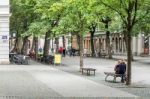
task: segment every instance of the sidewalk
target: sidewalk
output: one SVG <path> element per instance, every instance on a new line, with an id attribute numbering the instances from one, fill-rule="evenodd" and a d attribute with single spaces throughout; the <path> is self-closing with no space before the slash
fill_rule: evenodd
<path id="1" fill-rule="evenodd" d="M 30 65 L 10 65 L 0 66 L 0 99 L 9 99 L 3 97 L 12 97 L 17 96 L 17 98 L 8 98 L 11 99 L 149 99 L 150 95 L 150 85 L 144 85 L 143 82 L 145 75 L 149 77 L 150 71 L 150 67 L 147 67 L 150 65 L 148 65 L 143 64 L 142 68 L 141 66 L 141 62 L 140 64 L 135 61 L 133 65 L 133 81 L 137 82 L 138 83 L 133 83 L 131 84 L 133 85 L 129 86 L 124 85 L 126 84 L 120 83 L 105 82 L 104 77 L 105 79 L 104 71 L 112 71 L 114 63 L 117 61 L 113 60 L 106 59 L 100 58 L 84 58 L 84 66 L 87 67 L 92 67 L 98 69 L 96 70 L 96 74 L 95 76 L 91 75 L 92 76 L 82 75 L 79 71 L 79 57 L 66 57 L 61 61 L 63 61 L 62 65 L 56 66 L 48 65 L 39 63 L 31 60 L 31 61 Z M 147 82 L 149 82 L 150 80 L 149 78 L 146 78 Z M 121 80 L 117 79 L 118 82 Z M 139 73 L 137 74 L 140 70 L 140 75 Z"/>
<path id="2" fill-rule="evenodd" d="M 142 56 L 144 57 L 140 56 L 133 56 L 134 61 L 138 61 L 141 62 L 141 61 L 146 62 L 150 62 L 150 56 Z M 127 59 L 127 56 L 123 55 L 113 55 L 113 59 Z"/>
<path id="3" fill-rule="evenodd" d="M 120 89 L 110 87 L 103 84 L 98 83 L 82 77 L 78 76 L 59 70 L 52 67 L 36 63 L 38 64 L 34 65 L 9 65 L 1 66 L 0 69 L 0 99 L 125 99 L 125 97 L 128 99 L 135 99 L 138 97 L 137 96 L 124 91 L 118 90 Z"/>
<path id="4" fill-rule="evenodd" d="M 67 57 L 63 58 L 63 64 L 65 65 L 53 67 L 58 69 L 69 73 L 75 75 L 79 76 L 85 79 L 88 79 L 97 83 L 102 84 L 106 86 L 109 86 L 113 88 L 117 88 L 118 89 L 135 95 L 141 97 L 145 97 L 141 99 L 150 99 L 147 97 L 150 97 L 150 85 L 146 85 L 149 84 L 150 80 L 149 78 L 150 74 L 150 69 L 149 65 L 144 63 L 140 63 L 137 61 L 133 62 L 132 67 L 133 70 L 132 75 L 132 85 L 130 86 L 126 86 L 126 85 L 121 83 L 117 83 L 105 82 L 104 80 L 105 78 L 104 71 L 111 71 L 113 70 L 113 66 L 116 64 L 116 60 L 112 60 L 101 58 L 88 58 L 90 57 L 84 58 L 84 67 L 92 67 L 97 69 L 96 71 L 96 75 L 94 76 L 90 76 L 82 75 L 79 71 L 79 57 Z M 141 59 L 140 57 L 139 59 Z M 118 80 L 119 82 L 119 79 Z"/>
<path id="5" fill-rule="evenodd" d="M 120 90 L 115 88 L 112 88 L 108 86 L 98 83 L 95 82 L 87 79 L 85 79 L 81 77 L 68 73 L 52 68 L 50 68 L 49 71 L 45 72 L 41 72 L 36 71 L 34 72 L 30 72 L 30 74 L 40 81 L 45 84 L 50 88 L 51 88 L 60 94 L 65 97 L 130 97 L 135 98 L 136 96 L 126 92 Z"/>

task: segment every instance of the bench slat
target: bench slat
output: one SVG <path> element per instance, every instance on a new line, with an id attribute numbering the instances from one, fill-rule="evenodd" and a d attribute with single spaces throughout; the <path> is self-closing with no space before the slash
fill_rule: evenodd
<path id="1" fill-rule="evenodd" d="M 87 71 L 87 75 L 90 75 L 90 71 L 94 71 L 94 76 L 95 74 L 96 69 L 92 68 L 81 68 L 82 72 L 83 75 L 83 71 Z"/>
<path id="2" fill-rule="evenodd" d="M 125 76 L 124 77 L 125 79 L 126 75 L 127 74 L 116 74 L 113 72 L 104 72 L 105 76 L 106 74 L 105 81 L 107 81 L 107 79 L 109 76 L 113 76 L 114 78 L 114 80 L 112 81 L 116 82 L 116 78 L 119 77 Z"/>

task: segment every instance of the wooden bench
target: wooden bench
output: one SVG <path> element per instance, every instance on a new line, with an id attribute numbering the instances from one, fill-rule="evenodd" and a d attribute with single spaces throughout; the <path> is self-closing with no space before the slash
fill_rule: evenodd
<path id="1" fill-rule="evenodd" d="M 83 75 L 84 71 L 86 71 L 88 76 L 89 74 L 90 76 L 90 71 L 93 71 L 94 72 L 94 76 L 95 74 L 96 69 L 92 68 L 81 68 L 82 72 Z"/>
<path id="2" fill-rule="evenodd" d="M 101 52 L 100 57 L 104 57 L 104 58 L 108 55 L 106 53 L 102 53 Z"/>
<path id="3" fill-rule="evenodd" d="M 91 53 L 84 53 L 83 56 L 88 57 L 92 56 L 91 55 Z"/>
<path id="4" fill-rule="evenodd" d="M 116 82 L 116 78 L 119 77 L 121 78 L 123 76 L 125 78 L 126 78 L 126 74 L 121 75 L 123 74 L 116 74 L 113 72 L 104 72 L 105 76 L 106 74 L 105 81 L 107 81 L 107 78 L 110 76 L 114 77 L 113 82 Z"/>

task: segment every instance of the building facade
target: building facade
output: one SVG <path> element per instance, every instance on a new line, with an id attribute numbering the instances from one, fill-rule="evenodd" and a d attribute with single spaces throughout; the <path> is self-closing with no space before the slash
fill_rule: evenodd
<path id="1" fill-rule="evenodd" d="M 9 8 L 9 0 L 0 0 L 0 64 L 9 64 L 9 15 L 10 17 Z"/>
<path id="2" fill-rule="evenodd" d="M 132 51 L 133 55 L 150 55 L 150 37 L 148 36 L 144 36 L 144 34 L 140 33 L 138 34 L 140 35 L 132 37 L 132 43 L 131 41 L 132 47 Z M 122 54 L 126 55 L 127 53 L 125 39 L 123 34 L 121 33 L 114 33 L 110 34 L 110 43 L 112 47 L 112 50 L 113 54 L 119 54 L 123 55 Z M 96 52 L 99 52 L 106 51 L 106 37 L 105 33 L 100 33 L 99 35 L 95 35 L 94 40 L 94 47 Z M 88 49 L 86 50 L 91 51 L 90 41 L 90 37 L 88 34 L 88 36 L 84 38 L 84 49 Z"/>

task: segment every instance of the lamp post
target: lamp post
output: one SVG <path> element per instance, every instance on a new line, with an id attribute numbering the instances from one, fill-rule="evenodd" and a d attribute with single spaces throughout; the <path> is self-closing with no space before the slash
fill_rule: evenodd
<path id="1" fill-rule="evenodd" d="M 10 37 L 10 46 L 9 44 L 10 48 L 10 52 L 15 46 L 14 43 L 15 43 L 14 39 L 16 38 L 16 33 L 15 32 L 11 34 Z"/>
<path id="2" fill-rule="evenodd" d="M 110 17 L 106 16 L 108 17 L 104 17 L 103 16 L 102 21 L 105 25 L 106 33 L 106 50 L 109 56 L 109 59 L 113 58 L 112 57 L 111 52 L 110 39 L 110 31 L 108 29 L 109 22 L 111 21 Z"/>

